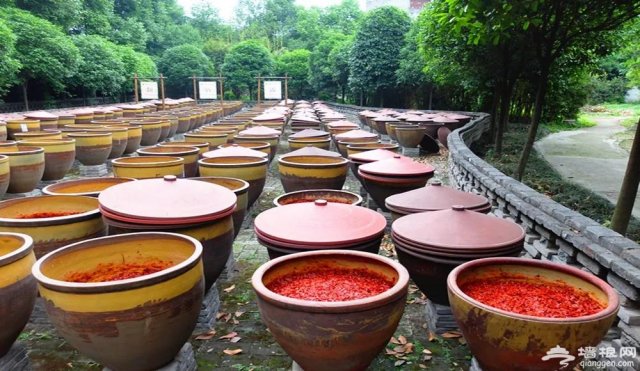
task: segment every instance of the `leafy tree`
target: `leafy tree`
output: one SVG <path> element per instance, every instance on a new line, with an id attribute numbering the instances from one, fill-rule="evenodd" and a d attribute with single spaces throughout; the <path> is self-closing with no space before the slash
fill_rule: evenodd
<path id="1" fill-rule="evenodd" d="M 311 54 L 309 59 L 310 71 L 308 79 L 312 87 L 318 94 L 320 98 L 334 99 L 339 88 L 334 78 L 337 71 L 334 70 L 335 66 L 332 62 L 329 57 L 332 51 L 339 49 L 343 44 L 350 43 L 350 37 L 339 32 L 331 31 L 324 34 L 321 41 L 314 49 Z M 337 52 L 333 52 L 335 57 Z"/>
<path id="2" fill-rule="evenodd" d="M 79 35 L 73 37 L 73 42 L 77 46 L 81 56 L 79 67 L 76 74 L 71 79 L 71 84 L 82 90 L 83 94 L 87 92 L 92 96 L 96 96 L 97 92 L 110 96 L 114 96 L 119 93 L 123 84 L 127 79 L 125 67 L 117 50 L 117 46 L 101 36 L 95 35 Z"/>
<path id="3" fill-rule="evenodd" d="M 350 83 L 354 88 L 363 90 L 373 95 L 376 104 L 385 105 L 385 98 L 391 98 L 390 90 L 395 86 L 395 72 L 398 68 L 400 63 L 399 56 L 404 43 L 404 35 L 409 30 L 410 24 L 409 16 L 403 11 L 394 7 L 381 7 L 369 12 L 363 20 L 360 28 L 356 34 L 351 52 L 350 65 Z"/>
<path id="4" fill-rule="evenodd" d="M 122 86 L 122 91 L 130 91 L 132 86 L 131 79 L 135 73 L 142 77 L 153 77 L 158 76 L 158 71 L 155 62 L 147 55 L 143 53 L 135 51 L 132 47 L 126 46 L 117 46 L 116 50 L 121 61 L 122 61 L 126 78 Z"/>
<path id="5" fill-rule="evenodd" d="M 417 108 L 420 106 L 417 101 L 421 93 L 429 91 L 429 99 L 428 108 L 431 109 L 431 101 L 433 89 L 430 79 L 424 70 L 427 63 L 425 56 L 420 49 L 418 41 L 418 23 L 414 23 L 409 31 L 406 35 L 406 40 L 405 45 L 400 52 L 400 61 L 399 66 L 396 71 L 397 87 L 405 90 L 410 101 L 409 106 Z"/>
<path id="6" fill-rule="evenodd" d="M 16 37 L 8 26 L 0 19 L 0 95 L 4 94 L 7 91 L 8 87 L 16 83 L 17 75 L 21 65 L 18 60 L 15 59 L 15 49 Z"/>
<path id="7" fill-rule="evenodd" d="M 348 35 L 353 35 L 358 29 L 358 24 L 363 17 L 363 13 L 360 8 L 357 0 L 343 0 L 340 4 L 332 6 L 326 8 L 321 17 L 320 22 L 324 29 L 330 29 Z"/>
<path id="8" fill-rule="evenodd" d="M 192 6 L 190 24 L 199 31 L 202 37 L 206 39 L 216 38 L 220 36 L 224 28 L 222 21 L 219 15 L 218 9 L 214 7 L 206 1 L 200 1 Z"/>
<path id="9" fill-rule="evenodd" d="M 82 0 L 16 0 L 15 4 L 18 8 L 29 11 L 34 15 L 38 16 L 62 27 L 65 31 L 69 31 L 77 27 L 80 22 L 82 14 Z"/>
<path id="10" fill-rule="evenodd" d="M 270 41 L 271 50 L 278 50 L 283 48 L 291 36 L 296 23 L 299 9 L 295 4 L 294 0 L 266 0 L 264 14 L 259 18 L 262 24 Z"/>
<path id="11" fill-rule="evenodd" d="M 254 88 L 257 84 L 256 77 L 260 75 L 265 76 L 272 72 L 274 63 L 271 54 L 268 49 L 257 40 L 247 40 L 234 45 L 225 56 L 223 67 L 223 74 L 226 78 L 225 85 L 231 88 L 236 97 L 240 97 L 244 92 L 248 91 L 250 97 L 253 97 Z"/>
<path id="12" fill-rule="evenodd" d="M 209 39 L 204 42 L 203 49 L 204 54 L 208 56 L 211 60 L 216 70 L 219 72 L 223 64 L 225 56 L 228 52 L 231 47 L 231 44 L 225 41 L 217 39 Z"/>
<path id="13" fill-rule="evenodd" d="M 292 31 L 291 39 L 288 41 L 287 46 L 291 49 L 305 49 L 312 50 L 321 40 L 323 33 L 323 26 L 320 21 L 322 14 L 320 10 L 316 8 L 309 9 L 300 9 L 298 15 L 295 26 Z"/>
<path id="14" fill-rule="evenodd" d="M 177 96 L 189 96 L 192 83 L 190 79 L 193 75 L 200 76 L 210 76 L 213 72 L 213 67 L 208 57 L 196 45 L 186 44 L 167 49 L 163 54 L 158 63 L 158 70 L 166 76 L 165 84 L 170 95 Z"/>
<path id="15" fill-rule="evenodd" d="M 309 73 L 309 60 L 311 53 L 309 50 L 303 49 L 298 49 L 286 52 L 277 57 L 275 67 L 276 74 L 283 77 L 286 73 L 291 78 L 288 83 L 289 96 L 294 97 L 296 99 L 307 98 L 311 97 L 310 86 L 307 80 L 307 77 Z"/>
<path id="16" fill-rule="evenodd" d="M 351 51 L 353 44 L 353 38 L 349 38 L 336 44 L 329 53 L 328 58 L 328 62 L 332 69 L 331 79 L 341 92 L 340 97 L 343 103 L 345 103 L 347 90 L 349 79 L 349 64 Z"/>
<path id="17" fill-rule="evenodd" d="M 78 49 L 68 36 L 64 34 L 60 28 L 45 20 L 32 15 L 28 12 L 12 8 L 1 8 L 0 17 L 11 29 L 16 37 L 16 48 L 15 59 L 19 61 L 22 66 L 19 75 L 19 80 L 23 87 L 23 96 L 26 103 L 28 83 L 33 80 L 39 80 L 58 92 L 64 91 L 67 80 L 76 72 L 79 63 L 80 55 Z"/>
<path id="18" fill-rule="evenodd" d="M 636 19 L 625 28 L 623 33 L 621 45 L 624 45 L 621 52 L 625 61 L 624 63 L 627 70 L 625 76 L 629 81 L 629 86 L 640 86 L 640 20 Z"/>
<path id="19" fill-rule="evenodd" d="M 141 52 L 146 50 L 146 46 L 149 36 L 145 28 L 143 23 L 134 18 L 125 18 L 115 17 L 113 21 L 113 27 L 108 34 L 109 39 L 115 43 L 122 45 L 126 45 L 130 46 L 136 50 Z"/>
<path id="20" fill-rule="evenodd" d="M 80 31 L 87 34 L 96 34 L 107 37 L 110 35 L 112 28 L 118 29 L 122 26 L 116 22 L 122 19 L 114 16 L 114 4 L 113 0 L 84 0 L 81 15 L 81 27 Z"/>

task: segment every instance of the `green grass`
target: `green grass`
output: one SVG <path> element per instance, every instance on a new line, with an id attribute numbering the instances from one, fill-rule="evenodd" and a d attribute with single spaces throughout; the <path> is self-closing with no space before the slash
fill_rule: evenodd
<path id="1" fill-rule="evenodd" d="M 614 207 L 608 200 L 572 182 L 563 179 L 537 152 L 532 151 L 523 180 L 524 183 L 538 192 L 606 226 L 610 225 L 610 220 L 613 213 Z M 505 174 L 511 176 L 515 173 L 523 146 L 527 136 L 528 125 L 518 124 L 510 124 L 508 131 L 505 135 L 502 155 L 497 158 L 494 154 L 492 145 L 488 143 L 478 143 L 474 148 L 477 154 L 482 157 Z M 634 218 L 630 224 L 627 237 L 635 241 L 640 241 L 640 222 Z M 549 132 L 544 128 L 539 132 L 539 137 L 546 136 Z"/>
<path id="2" fill-rule="evenodd" d="M 593 106 L 585 106 L 582 110 L 582 112 L 599 116 L 640 116 L 640 103 L 607 103 Z"/>
<path id="3" fill-rule="evenodd" d="M 560 123 L 545 123 L 542 125 L 545 130 L 550 133 L 554 133 L 563 131 L 574 130 L 596 126 L 597 124 L 593 117 L 582 113 L 577 117 L 577 120 L 568 120 L 564 122 Z"/>

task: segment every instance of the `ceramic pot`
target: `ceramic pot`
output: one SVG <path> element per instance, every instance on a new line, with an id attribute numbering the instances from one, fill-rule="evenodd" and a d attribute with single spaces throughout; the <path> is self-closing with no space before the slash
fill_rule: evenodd
<path id="1" fill-rule="evenodd" d="M 28 321 L 34 306 L 37 292 L 36 282 L 31 273 L 31 269 L 36 260 L 33 250 L 33 239 L 28 235 L 16 233 L 2 232 L 0 236 L 0 316 L 3 320 L 3 324 L 0 328 L 0 360 L 8 352 Z"/>
<path id="2" fill-rule="evenodd" d="M 396 153 L 400 152 L 400 148 L 398 144 L 386 143 L 355 143 L 347 145 L 347 157 L 360 153 L 369 151 L 377 149 L 382 149 Z"/>
<path id="3" fill-rule="evenodd" d="M 124 154 L 128 143 L 128 129 L 112 126 L 108 128 L 90 129 L 86 131 L 90 133 L 94 132 L 99 133 L 112 133 L 112 148 L 108 156 L 108 159 L 112 159 L 120 157 Z"/>
<path id="4" fill-rule="evenodd" d="M 13 140 L 7 140 L 3 141 L 0 141 L 0 151 L 17 151 L 18 149 L 18 145 L 17 141 Z"/>
<path id="5" fill-rule="evenodd" d="M 278 158 L 278 168 L 282 184 L 285 192 L 289 192 L 314 189 L 335 189 L 339 190 L 343 187 L 348 169 L 348 161 L 342 157 L 319 156 L 287 156 Z"/>
<path id="6" fill-rule="evenodd" d="M 4 141 L 7 140 L 7 128 L 6 123 L 2 121 L 1 123 L 0 121 L 0 141 Z"/>
<path id="7" fill-rule="evenodd" d="M 270 143 L 271 149 L 269 156 L 269 160 L 270 162 L 274 159 L 278 149 L 279 139 L 279 135 L 266 135 L 262 136 L 258 135 L 254 136 L 245 136 L 235 135 L 234 138 L 234 142 L 239 144 L 243 142 L 255 142 L 257 141 Z"/>
<path id="8" fill-rule="evenodd" d="M 110 178 L 92 178 L 76 179 L 55 183 L 47 186 L 42 189 L 42 193 L 49 195 L 64 196 L 62 195 L 73 196 L 83 196 L 98 197 L 100 192 L 114 185 L 136 180 L 132 178 L 124 178 L 112 177 Z"/>
<path id="9" fill-rule="evenodd" d="M 19 142 L 21 145 L 34 146 L 44 148 L 45 164 L 44 172 L 41 180 L 49 181 L 62 179 L 72 168 L 76 155 L 76 150 L 75 139 L 34 139 Z"/>
<path id="10" fill-rule="evenodd" d="M 308 252 L 285 256 L 268 262 L 259 267 L 252 277 L 252 285 L 257 295 L 261 318 L 274 338 L 301 368 L 308 371 L 321 370 L 364 370 L 384 348 L 396 329 L 404 310 L 408 284 L 408 275 L 405 269 L 396 262 L 384 257 L 368 253 L 349 251 L 328 250 Z M 289 298 L 275 293 L 266 287 L 274 280 L 293 271 L 312 269 L 319 266 L 333 268 L 365 268 L 382 275 L 394 283 L 390 289 L 378 295 L 357 300 L 336 302 L 321 302 Z"/>
<path id="11" fill-rule="evenodd" d="M 7 137 L 9 139 L 15 139 L 14 133 L 21 132 L 37 131 L 41 131 L 40 121 L 38 120 L 14 119 L 10 119 L 6 121 Z"/>
<path id="12" fill-rule="evenodd" d="M 160 121 L 140 121 L 136 120 L 129 123 L 132 125 L 141 126 L 142 130 L 142 136 L 140 142 L 140 146 L 151 146 L 157 144 L 160 140 L 163 128 L 163 125 L 166 126 L 166 122 Z"/>
<path id="13" fill-rule="evenodd" d="M 33 274 L 39 282 L 39 290 L 44 302 L 48 317 L 65 340 L 83 354 L 111 369 L 118 370 L 147 370 L 158 369 L 171 362 L 190 336 L 196 324 L 204 292 L 202 245 L 196 240 L 187 236 L 165 233 L 137 233 L 89 240 L 69 245 L 45 256 L 34 265 Z M 175 265 L 155 273 L 133 278 L 106 282 L 78 283 L 64 281 L 69 273 L 89 271 L 100 264 L 141 261 L 149 259 L 171 260 Z"/>
<path id="14" fill-rule="evenodd" d="M 111 160 L 114 176 L 140 179 L 161 178 L 167 175 L 172 175 L 183 178 L 185 170 L 185 161 L 182 157 L 162 156 L 154 155 L 156 156 L 124 157 Z"/>
<path id="15" fill-rule="evenodd" d="M 75 196 L 36 196 L 0 201 L 0 232 L 13 232 L 27 234 L 33 238 L 35 256 L 39 258 L 56 249 L 67 244 L 106 235 L 106 228 L 101 218 L 97 200 L 91 197 Z M 63 212 L 77 212 L 77 214 L 70 215 L 35 218 L 27 218 L 31 215 L 41 213 L 60 213 Z"/>
<path id="16" fill-rule="evenodd" d="M 5 150 L 0 149 L 0 154 L 5 155 L 9 157 L 10 175 L 9 184 L 7 192 L 12 193 L 24 193 L 33 191 L 42 178 L 45 167 L 45 157 L 43 148 L 34 146 L 24 146 L 20 145 L 17 149 L 9 148 Z"/>
<path id="17" fill-rule="evenodd" d="M 245 142 L 244 141 L 237 143 L 229 143 L 218 146 L 218 148 L 225 148 L 237 146 L 247 148 L 265 153 L 269 158 L 271 154 L 271 148 L 270 144 L 266 142 L 256 141 L 255 142 L 247 141 Z"/>
<path id="18" fill-rule="evenodd" d="M 302 138 L 296 139 L 290 138 L 288 139 L 289 149 L 292 151 L 307 147 L 307 146 L 311 146 L 319 148 L 326 150 L 329 150 L 331 146 L 331 139 L 327 138 Z"/>
<path id="19" fill-rule="evenodd" d="M 196 147 L 181 147 L 177 146 L 175 147 L 171 146 L 167 147 L 159 146 L 154 147 L 147 147 L 137 150 L 137 153 L 142 156 L 165 156 L 180 157 L 184 159 L 184 177 L 192 177 L 197 176 L 198 169 L 199 149 Z"/>
<path id="20" fill-rule="evenodd" d="M 249 185 L 248 195 L 249 199 L 248 207 L 250 208 L 262 192 L 266 181 L 268 160 L 266 158 L 248 157 L 220 157 L 216 158 L 206 158 L 198 161 L 200 175 L 204 177 L 214 176 L 215 177 L 231 177 L 241 179 L 247 181 Z"/>
<path id="21" fill-rule="evenodd" d="M 410 148 L 414 148 L 418 146 L 422 140 L 425 134 L 426 130 L 423 126 L 408 127 L 398 126 L 395 131 L 398 143 L 404 147 Z"/>
<path id="22" fill-rule="evenodd" d="M 237 198 L 237 205 L 232 215 L 234 224 L 234 239 L 239 234 L 248 208 L 249 199 L 248 197 L 249 183 L 243 180 L 235 178 L 215 177 L 199 177 L 191 179 L 207 182 L 218 185 L 233 191 Z"/>
<path id="23" fill-rule="evenodd" d="M 209 148 L 216 148 L 220 145 L 227 143 L 227 134 L 222 133 L 210 132 L 199 132 L 197 133 L 188 133 L 184 134 L 185 141 L 190 142 L 190 141 L 197 142 L 205 142 L 209 143 Z"/>
<path id="24" fill-rule="evenodd" d="M 563 368 L 572 369 L 582 360 L 581 350 L 598 346 L 615 320 L 619 307 L 618 294 L 604 281 L 591 274 L 567 265 L 538 260 L 518 258 L 489 258 L 480 259 L 463 264 L 452 271 L 447 280 L 449 300 L 454 317 L 471 351 L 483 370 L 492 371 L 509 369 L 514 370 L 546 370 Z M 592 315 L 568 318 L 554 318 L 536 317 L 514 313 L 489 306 L 469 297 L 459 287 L 478 278 L 493 278 L 498 279 L 513 275 L 525 280 L 537 281 L 544 280 L 555 282 L 559 281 L 572 287 L 587 291 L 592 297 L 603 305 L 604 309 Z M 555 348 L 573 357 L 560 364 L 563 358 L 553 357 Z"/>
<path id="25" fill-rule="evenodd" d="M 81 132 L 79 133 L 68 133 L 68 137 L 76 140 L 76 159 L 83 165 L 88 166 L 92 166 L 104 164 L 107 160 L 112 150 L 112 145 L 113 141 L 111 132 L 104 133 L 96 132 L 93 133 Z"/>
<path id="26" fill-rule="evenodd" d="M 9 156 L 4 155 L 0 155 L 0 200 L 5 194 L 9 186 L 10 182 L 10 160 Z"/>
<path id="27" fill-rule="evenodd" d="M 361 196 L 352 192 L 342 190 L 324 189 L 320 189 L 316 190 L 305 190 L 286 193 L 275 198 L 273 202 L 276 206 L 280 206 L 305 202 L 314 202 L 320 199 L 332 203 L 339 203 L 348 204 L 356 206 L 360 206 L 363 200 Z"/>
<path id="28" fill-rule="evenodd" d="M 14 133 L 15 140 L 20 141 L 30 140 L 45 139 L 62 139 L 62 135 L 61 131 L 57 130 L 50 130 L 48 131 L 44 131 L 22 132 L 18 132 Z"/>
<path id="29" fill-rule="evenodd" d="M 123 154 L 130 154 L 135 152 L 140 147 L 141 143 L 143 130 L 141 126 L 137 125 L 117 124 L 119 125 L 110 125 L 105 127 L 108 129 L 112 127 L 121 128 L 127 128 L 127 142 Z"/>
<path id="30" fill-rule="evenodd" d="M 163 147 L 195 147 L 199 149 L 199 157 L 202 158 L 202 155 L 210 150 L 209 143 L 205 142 L 172 141 L 170 142 L 164 142 L 158 143 L 158 146 Z"/>

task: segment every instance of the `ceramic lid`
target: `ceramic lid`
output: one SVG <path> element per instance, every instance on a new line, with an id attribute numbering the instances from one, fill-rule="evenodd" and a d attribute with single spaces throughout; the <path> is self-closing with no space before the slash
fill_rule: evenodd
<path id="1" fill-rule="evenodd" d="M 375 149 L 372 150 L 354 154 L 349 156 L 349 159 L 356 162 L 366 163 L 378 161 L 393 158 L 399 154 L 388 150 L 382 149 Z"/>
<path id="2" fill-rule="evenodd" d="M 336 141 L 361 138 L 378 138 L 377 134 L 362 130 L 358 129 L 354 130 L 352 130 L 338 134 L 335 137 Z"/>
<path id="3" fill-rule="evenodd" d="M 202 157 L 207 158 L 234 157 L 253 157 L 264 158 L 268 157 L 268 154 L 264 152 L 241 146 L 237 144 L 232 144 L 231 146 L 213 150 L 203 153 Z"/>
<path id="4" fill-rule="evenodd" d="M 280 156 L 281 158 L 285 157 L 294 156 L 323 156 L 338 157 L 342 157 L 339 153 L 322 149 L 310 145 L 300 149 L 284 154 Z"/>
<path id="5" fill-rule="evenodd" d="M 385 200 L 385 204 L 392 209 L 397 209 L 402 211 L 417 212 L 432 211 L 449 209 L 454 205 L 461 205 L 469 210 L 476 209 L 487 206 L 489 202 L 487 198 L 476 194 L 462 191 L 442 185 L 439 181 L 433 181 L 430 185 L 420 188 L 390 196 Z"/>
<path id="6" fill-rule="evenodd" d="M 70 112 L 77 116 L 80 115 L 93 115 L 93 109 L 77 109 Z"/>
<path id="7" fill-rule="evenodd" d="M 433 121 L 437 123 L 458 123 L 459 121 L 455 119 L 445 116 L 439 116 L 431 118 L 431 121 Z"/>
<path id="8" fill-rule="evenodd" d="M 370 111 L 371 110 L 367 110 L 359 112 L 359 116 L 360 115 L 364 117 L 374 117 L 380 115 L 378 112 Z"/>
<path id="9" fill-rule="evenodd" d="M 333 128 L 342 127 L 350 127 L 359 128 L 359 125 L 355 123 L 349 121 L 343 120 L 338 120 L 340 121 L 335 121 L 325 124 L 328 126 Z"/>
<path id="10" fill-rule="evenodd" d="M 471 116 L 464 115 L 455 113 L 449 113 L 442 115 L 449 118 L 457 120 L 466 120 L 471 118 Z"/>
<path id="11" fill-rule="evenodd" d="M 372 118 L 373 121 L 380 122 L 395 122 L 400 121 L 394 117 L 389 116 L 385 115 L 379 115 L 377 116 Z"/>
<path id="12" fill-rule="evenodd" d="M 313 129 L 305 129 L 290 135 L 289 138 L 294 138 L 292 139 L 301 138 L 306 138 L 319 137 L 328 136 L 330 133 L 324 131 Z"/>
<path id="13" fill-rule="evenodd" d="M 101 192 L 99 196 L 100 209 L 106 217 L 127 222 L 141 224 L 189 224 L 216 220 L 233 212 L 237 199 L 236 194 L 224 187 L 204 182 L 185 179 L 179 179 L 172 175 L 168 175 L 163 178 L 155 179 L 147 179 L 115 185 Z"/>
<path id="14" fill-rule="evenodd" d="M 282 133 L 278 130 L 276 130 L 268 127 L 262 126 L 256 126 L 244 130 L 239 132 L 238 134 L 242 136 L 243 135 L 251 136 L 256 135 L 279 135 Z"/>
<path id="15" fill-rule="evenodd" d="M 300 243 L 306 245 L 344 245 L 350 243 L 356 243 L 370 240 L 383 233 L 386 225 L 386 220 L 383 215 L 369 209 L 353 205 L 338 203 L 331 203 L 324 200 L 317 200 L 313 202 L 286 205 L 266 210 L 257 216 L 254 222 L 256 232 L 271 239 L 291 243 Z"/>
<path id="16" fill-rule="evenodd" d="M 273 112 L 271 113 L 266 113 L 257 116 L 252 119 L 254 121 L 284 121 L 284 116 L 280 113 Z"/>
<path id="17" fill-rule="evenodd" d="M 435 169 L 430 165 L 417 162 L 407 157 L 396 154 L 393 158 L 377 161 L 360 166 L 359 171 L 369 174 L 388 176 L 417 176 L 433 174 Z"/>
<path id="18" fill-rule="evenodd" d="M 418 123 L 423 122 L 428 122 L 432 121 L 432 119 L 423 115 L 409 115 L 405 117 L 405 121 L 408 122 L 414 122 Z"/>
<path id="19" fill-rule="evenodd" d="M 36 111 L 32 112 L 29 112 L 24 114 L 25 117 L 30 119 L 47 120 L 56 120 L 60 117 L 58 116 L 45 111 Z"/>
<path id="20" fill-rule="evenodd" d="M 313 117 L 309 116 L 298 115 L 294 115 L 290 120 L 292 122 L 308 123 L 312 123 L 316 124 L 320 123 L 320 121 Z"/>
<path id="21" fill-rule="evenodd" d="M 392 232 L 403 238 L 417 244 L 431 246 L 470 249 L 482 249 L 512 246 L 523 241 L 525 234 L 523 229 L 517 224 L 508 220 L 472 211 L 466 210 L 461 206 L 454 206 L 452 209 L 411 214 L 399 218 L 392 225 Z"/>

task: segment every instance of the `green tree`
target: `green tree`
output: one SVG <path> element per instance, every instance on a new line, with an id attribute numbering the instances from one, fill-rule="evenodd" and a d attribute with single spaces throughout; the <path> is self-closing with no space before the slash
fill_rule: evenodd
<path id="1" fill-rule="evenodd" d="M 206 1 L 200 1 L 192 6 L 191 13 L 190 24 L 199 31 L 202 37 L 206 39 L 218 38 L 225 28 L 219 15 L 218 9 L 214 7 Z"/>
<path id="2" fill-rule="evenodd" d="M 78 27 L 82 14 L 82 0 L 16 0 L 15 4 L 19 8 L 31 12 L 32 14 L 47 20 L 62 27 L 67 32 Z"/>
<path id="3" fill-rule="evenodd" d="M 350 45 L 351 42 L 349 36 L 334 31 L 330 31 L 323 34 L 322 41 L 313 49 L 309 60 L 310 70 L 308 80 L 314 90 L 321 99 L 335 99 L 340 88 L 335 78 L 337 74 L 345 72 L 344 70 L 338 71 L 335 70 L 336 66 L 332 63 L 331 54 L 337 57 L 337 50 L 341 49 L 344 45 Z M 333 61 L 337 61 L 336 57 Z"/>
<path id="4" fill-rule="evenodd" d="M 17 75 L 21 65 L 19 61 L 15 57 L 15 49 L 16 37 L 8 26 L 0 19 L 0 97 L 6 92 L 9 87 L 17 82 Z"/>
<path id="5" fill-rule="evenodd" d="M 310 85 L 307 80 L 307 77 L 309 73 L 309 60 L 311 53 L 309 50 L 303 49 L 297 49 L 295 50 L 285 52 L 276 58 L 275 73 L 280 76 L 284 76 L 286 74 L 291 78 L 288 83 L 289 95 L 295 99 L 307 98 L 311 97 Z"/>
<path id="6" fill-rule="evenodd" d="M 243 93 L 248 92 L 252 99 L 254 90 L 257 85 L 256 77 L 260 75 L 264 76 L 272 73 L 274 65 L 273 58 L 268 49 L 257 40 L 247 40 L 234 45 L 225 56 L 223 67 L 223 74 L 226 78 L 225 85 L 231 88 L 236 97 L 240 97 Z"/>
<path id="7" fill-rule="evenodd" d="M 19 75 L 19 81 L 22 85 L 25 103 L 28 103 L 27 96 L 28 83 L 33 80 L 38 80 L 58 92 L 64 91 L 67 80 L 76 72 L 80 58 L 78 49 L 68 36 L 64 34 L 60 28 L 45 20 L 32 15 L 28 12 L 13 8 L 0 8 L 0 17 L 13 32 L 16 37 L 16 50 L 15 57 L 22 66 Z"/>
<path id="8" fill-rule="evenodd" d="M 75 75 L 70 78 L 71 85 L 75 86 L 83 92 L 83 95 L 87 93 L 91 96 L 95 96 L 99 93 L 109 96 L 116 96 L 121 90 L 122 86 L 127 79 L 125 67 L 118 52 L 117 46 L 101 36 L 95 35 L 79 35 L 73 37 L 73 42 L 77 46 L 81 56 L 79 67 Z"/>
<path id="9" fill-rule="evenodd" d="M 640 86 L 640 20 L 636 19 L 625 28 L 623 33 L 621 45 L 625 45 L 622 49 L 621 53 L 625 61 L 626 72 L 625 76 L 629 81 L 629 86 Z"/>
<path id="10" fill-rule="evenodd" d="M 146 54 L 135 51 L 131 46 L 117 46 L 116 50 L 120 59 L 123 63 L 125 80 L 122 85 L 121 92 L 128 92 L 132 91 L 132 76 L 137 73 L 141 77 L 153 77 L 158 76 L 158 71 L 155 62 Z"/>
<path id="11" fill-rule="evenodd" d="M 374 104 L 385 105 L 385 98 L 392 98 L 391 89 L 395 87 L 396 78 L 395 73 L 399 66 L 400 61 L 399 56 L 404 43 L 404 36 L 410 26 L 410 20 L 406 12 L 394 7 L 381 7 L 369 12 L 363 20 L 360 28 L 356 34 L 353 46 L 351 50 L 350 67 L 350 83 L 353 88 L 366 92 L 374 98 Z"/>
<path id="12" fill-rule="evenodd" d="M 328 61 L 332 71 L 331 78 L 334 85 L 337 86 L 340 91 L 340 98 L 343 104 L 345 103 L 350 71 L 349 66 L 351 51 L 353 44 L 353 38 L 349 38 L 336 44 L 329 53 L 328 57 Z"/>
<path id="13" fill-rule="evenodd" d="M 113 23 L 113 27 L 108 34 L 109 39 L 115 43 L 122 45 L 127 45 L 132 47 L 136 50 L 141 52 L 146 50 L 146 46 L 149 36 L 145 28 L 143 23 L 134 18 L 126 18 L 114 17 Z"/>
<path id="14" fill-rule="evenodd" d="M 81 32 L 88 34 L 97 34 L 102 36 L 109 37 L 112 29 L 118 30 L 122 26 L 116 22 L 122 19 L 115 16 L 114 13 L 114 0 L 84 0 L 81 15 Z"/>
<path id="15" fill-rule="evenodd" d="M 405 45 L 400 52 L 400 61 L 399 66 L 396 71 L 397 87 L 407 92 L 409 106 L 415 108 L 420 108 L 419 99 L 423 97 L 424 92 L 428 92 L 428 109 L 431 109 L 431 104 L 433 89 L 430 79 L 424 70 L 427 63 L 424 53 L 420 49 L 417 36 L 418 32 L 418 23 L 414 23 L 409 31 L 406 35 L 406 40 Z"/>
<path id="16" fill-rule="evenodd" d="M 339 4 L 325 8 L 320 20 L 321 24 L 324 29 L 330 29 L 348 35 L 353 35 L 358 29 L 358 24 L 363 17 L 363 13 L 360 8 L 357 0 L 344 0 Z"/>
<path id="17" fill-rule="evenodd" d="M 210 58 L 213 64 L 216 71 L 220 71 L 223 64 L 225 56 L 228 52 L 231 47 L 231 44 L 223 40 L 215 39 L 209 39 L 205 41 L 202 49 L 205 54 Z"/>
<path id="18" fill-rule="evenodd" d="M 201 49 L 194 45 L 186 44 L 167 49 L 163 54 L 158 63 L 158 69 L 166 78 L 165 82 L 169 95 L 176 96 L 186 96 L 190 95 L 192 84 L 190 79 L 193 75 L 200 76 L 210 76 L 213 72 L 213 67 L 211 62 Z"/>

